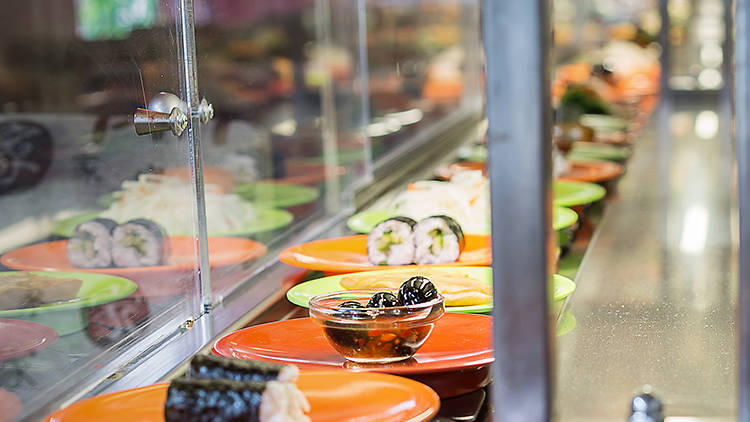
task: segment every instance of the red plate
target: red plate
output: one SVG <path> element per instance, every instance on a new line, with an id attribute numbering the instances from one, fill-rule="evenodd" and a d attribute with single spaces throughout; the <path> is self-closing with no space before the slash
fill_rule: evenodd
<path id="1" fill-rule="evenodd" d="M 87 269 L 74 267 L 67 261 L 66 250 L 67 240 L 40 243 L 21 248 L 7 253 L 0 258 L 0 263 L 10 268 L 22 270 L 67 271 L 98 273 L 120 276 L 135 281 L 139 288 L 137 294 L 143 296 L 168 296 L 189 292 L 193 285 L 193 275 L 195 256 L 195 239 L 191 237 L 171 236 L 169 240 L 171 253 L 166 265 L 146 267 L 108 268 Z M 208 237 L 209 258 L 212 268 L 222 267 L 252 260 L 265 254 L 267 249 L 263 244 L 251 240 L 231 237 Z"/>
<path id="2" fill-rule="evenodd" d="M 494 360 L 491 341 L 491 316 L 455 313 L 445 315 L 439 320 L 427 341 L 410 360 L 391 364 L 365 365 L 348 362 L 330 346 L 321 328 L 309 318 L 292 319 L 253 326 L 232 333 L 218 340 L 213 347 L 213 353 L 227 357 L 264 360 L 279 363 L 292 363 L 304 370 L 320 370 L 343 369 L 361 372 L 380 372 L 406 376 L 420 380 L 436 390 L 441 397 L 448 397 L 465 393 L 481 387 L 487 383 L 489 375 L 489 366 Z"/>
<path id="3" fill-rule="evenodd" d="M 323 271 L 329 273 L 344 273 L 399 268 L 408 268 L 413 266 L 381 266 L 369 264 L 367 253 L 367 235 L 356 235 L 344 237 L 314 241 L 291 247 L 281 252 L 279 259 L 286 264 L 311 270 Z M 457 262 L 439 265 L 446 266 L 485 266 L 491 264 L 491 256 L 490 235 L 465 234 L 466 244 L 464 249 Z"/>
<path id="4" fill-rule="evenodd" d="M 364 421 L 397 421 L 416 422 L 428 420 L 436 414 L 440 406 L 439 398 L 434 391 L 423 385 L 409 379 L 382 374 L 355 374 L 343 372 L 301 372 L 297 384 L 311 405 L 310 417 L 313 422 Z M 166 398 L 168 384 L 157 384 L 149 386 L 95 397 L 77 403 L 53 413 L 46 421 L 53 422 L 94 421 L 123 422 L 163 422 L 163 408 Z M 363 394 L 367 394 L 367 400 L 362 400 Z"/>
<path id="5" fill-rule="evenodd" d="M 560 176 L 559 179 L 564 180 L 569 180 L 596 183 L 603 182 L 617 178 L 623 173 L 624 168 L 619 164 L 607 161 L 570 161 L 571 169 L 566 173 Z"/>
<path id="6" fill-rule="evenodd" d="M 1 388 L 0 389 L 0 411 L 0 422 L 9 422 L 14 420 L 22 410 L 22 402 L 17 396 Z"/>
<path id="7" fill-rule="evenodd" d="M 0 353 L 0 361 L 15 359 L 25 356 L 48 347 L 57 341 L 59 337 L 56 331 L 51 327 L 38 323 L 29 321 L 13 319 L 0 318 Z"/>

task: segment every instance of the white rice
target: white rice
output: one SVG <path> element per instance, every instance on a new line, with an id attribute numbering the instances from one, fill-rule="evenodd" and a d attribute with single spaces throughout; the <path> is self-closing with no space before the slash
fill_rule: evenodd
<path id="1" fill-rule="evenodd" d="M 67 258 L 72 265 L 82 268 L 102 268 L 109 267 L 112 262 L 112 238 L 108 227 L 97 221 L 89 221 L 79 225 L 76 231 L 69 241 L 66 247 Z M 89 254 L 93 251 L 93 255 Z"/>
<path id="2" fill-rule="evenodd" d="M 132 223 L 127 223 L 119 226 L 113 230 L 112 237 L 113 241 L 112 252 L 112 258 L 115 264 L 120 267 L 135 267 L 160 265 L 164 257 L 164 240 L 161 235 L 153 232 L 143 225 Z M 145 246 L 144 251 L 138 251 L 136 247 L 122 245 L 126 238 L 131 235 L 135 235 L 142 240 Z"/>
<path id="3" fill-rule="evenodd" d="M 458 237 L 451 231 L 447 223 L 442 218 L 427 218 L 419 222 L 414 228 L 414 237 L 416 246 L 415 251 L 415 262 L 418 264 L 435 264 L 455 262 L 458 258 L 461 251 Z M 443 241 L 442 249 L 439 245 L 433 245 L 433 240 L 430 233 L 437 228 L 442 233 Z"/>
<path id="4" fill-rule="evenodd" d="M 296 382 L 299 374 L 299 370 L 297 366 L 293 365 L 284 365 L 280 370 L 277 377 L 279 381 L 292 383 Z"/>
<path id="5" fill-rule="evenodd" d="M 395 220 L 387 220 L 377 225 L 370 233 L 367 240 L 368 258 L 371 264 L 378 265 L 407 265 L 414 262 L 414 242 L 412 230 L 408 223 Z M 403 240 L 398 244 L 391 244 L 389 248 L 381 251 L 378 247 L 378 243 L 386 232 L 391 232 Z"/>
<path id="6" fill-rule="evenodd" d="M 260 422 L 309 422 L 310 418 L 305 413 L 310 412 L 310 406 L 308 401 L 299 389 L 292 383 L 277 381 L 271 381 L 267 383 L 262 396 L 259 412 Z"/>

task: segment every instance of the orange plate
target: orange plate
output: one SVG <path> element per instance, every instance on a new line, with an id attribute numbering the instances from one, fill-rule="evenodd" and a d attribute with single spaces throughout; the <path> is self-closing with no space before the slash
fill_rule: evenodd
<path id="1" fill-rule="evenodd" d="M 139 287 L 138 296 L 168 296 L 187 292 L 193 287 L 192 273 L 194 269 L 195 248 L 195 238 L 174 236 L 169 238 L 170 252 L 167 265 L 144 267 L 108 268 L 85 269 L 72 266 L 67 260 L 66 251 L 67 240 L 62 240 L 35 244 L 14 250 L 3 255 L 0 261 L 4 266 L 14 269 L 23 270 L 54 271 L 70 271 L 107 274 L 119 276 L 133 280 Z M 222 267 L 252 260 L 266 253 L 265 245 L 251 240 L 231 237 L 208 237 L 208 245 L 211 267 Z"/>
<path id="2" fill-rule="evenodd" d="M 399 266 L 385 266 L 373 265 L 369 263 L 367 253 L 367 235 L 356 235 L 344 237 L 320 240 L 306 243 L 288 248 L 281 252 L 279 259 L 286 264 L 302 268 L 333 273 L 343 273 L 398 268 Z M 490 236 L 467 234 L 465 248 L 455 263 L 439 264 L 445 266 L 483 266 L 491 264 L 491 257 Z M 413 266 L 400 266 L 408 269 Z"/>
<path id="3" fill-rule="evenodd" d="M 315 422 L 329 421 L 334 422 L 351 420 L 372 421 L 404 421 L 415 422 L 428 420 L 436 414 L 440 405 L 439 397 L 430 388 L 409 379 L 382 374 L 355 374 L 343 372 L 301 372 L 297 384 L 308 400 L 311 406 L 310 418 Z M 150 386 L 133 389 L 95 397 L 81 401 L 51 414 L 46 421 L 50 422 L 95 421 L 122 422 L 164 422 L 163 409 L 166 398 L 168 384 L 156 384 Z M 366 394 L 367 400 L 361 400 Z"/>
<path id="4" fill-rule="evenodd" d="M 609 161 L 570 161 L 571 170 L 565 174 L 561 175 L 559 179 L 594 183 L 603 182 L 619 177 L 623 172 L 623 166 Z"/>
<path id="5" fill-rule="evenodd" d="M 301 318 L 274 322 L 253 326 L 228 334 L 217 341 L 213 347 L 213 352 L 221 356 L 245 359 L 256 359 L 286 364 L 292 363 L 304 370 L 320 370 L 343 369 L 365 372 L 380 372 L 401 375 L 410 375 L 470 369 L 488 365 L 494 360 L 491 341 L 491 317 L 486 315 L 454 313 L 450 314 L 446 313 L 436 324 L 433 331 L 428 339 L 412 358 L 406 361 L 387 364 L 358 364 L 346 361 L 329 343 L 322 330 L 311 318 Z"/>

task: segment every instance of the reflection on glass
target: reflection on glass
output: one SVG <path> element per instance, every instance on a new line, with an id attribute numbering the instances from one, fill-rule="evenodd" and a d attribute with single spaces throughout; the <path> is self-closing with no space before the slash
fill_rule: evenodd
<path id="1" fill-rule="evenodd" d="M 179 73 L 181 67 L 175 43 L 175 4 L 170 0 L 84 0 L 63 2 L 8 2 L 0 18 L 0 215 L 0 294 L 0 350 L 13 352 L 0 357 L 0 387 L 18 397 L 23 405 L 22 418 L 34 413 L 49 398 L 92 386 L 118 369 L 117 359 L 125 360 L 155 344 L 157 331 L 172 332 L 196 315 L 195 195 L 185 180 L 191 180 L 188 135 L 179 138 L 166 131 L 149 136 L 137 136 L 132 126 L 135 109 L 144 108 L 163 90 L 182 96 Z M 45 348 L 23 348 L 32 335 L 44 339 Z M 172 168 L 179 169 L 174 180 L 162 174 Z"/>

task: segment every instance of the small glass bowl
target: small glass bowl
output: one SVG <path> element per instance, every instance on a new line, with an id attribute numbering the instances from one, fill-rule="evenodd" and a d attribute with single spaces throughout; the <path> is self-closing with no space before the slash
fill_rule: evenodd
<path id="1" fill-rule="evenodd" d="M 375 293 L 386 291 L 382 289 L 368 289 L 341 291 L 319 295 L 311 298 L 309 311 L 312 319 L 322 327 L 330 344 L 348 360 L 359 363 L 388 363 L 410 359 L 424 343 L 432 332 L 435 323 L 444 313 L 444 299 L 442 295 L 428 302 L 415 305 L 381 308 L 336 308 L 340 304 L 347 301 L 357 301 L 364 306 Z"/>

